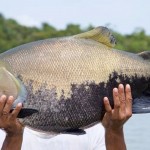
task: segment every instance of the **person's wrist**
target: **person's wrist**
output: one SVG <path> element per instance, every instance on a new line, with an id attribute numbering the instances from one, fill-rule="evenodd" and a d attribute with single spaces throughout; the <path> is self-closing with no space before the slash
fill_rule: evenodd
<path id="1" fill-rule="evenodd" d="M 18 137 L 19 135 L 19 137 L 23 136 L 24 128 L 23 127 L 19 129 L 18 130 L 18 131 L 13 130 L 15 131 L 6 131 L 6 135 L 10 137 Z"/>
<path id="2" fill-rule="evenodd" d="M 123 135 L 123 127 L 119 128 L 105 128 L 105 132 L 113 135 Z"/>
<path id="3" fill-rule="evenodd" d="M 23 132 L 16 133 L 8 132 L 5 134 L 10 137 L 14 137 L 23 136 Z"/>
<path id="4" fill-rule="evenodd" d="M 14 139 L 18 138 L 16 139 L 21 138 L 23 137 L 23 132 L 21 133 L 7 133 L 6 136 L 8 138 L 16 138 Z"/>

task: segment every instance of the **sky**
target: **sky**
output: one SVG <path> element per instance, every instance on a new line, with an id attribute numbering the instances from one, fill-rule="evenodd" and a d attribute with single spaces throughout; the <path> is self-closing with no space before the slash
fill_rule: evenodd
<path id="1" fill-rule="evenodd" d="M 97 26 L 106 26 L 111 28 L 123 34 L 129 34 L 133 32 L 139 28 L 143 28 L 147 34 L 150 34 L 150 0 L 0 0 L 0 12 L 7 18 L 11 18 L 17 20 L 21 24 L 28 26 L 35 26 L 40 27 L 42 23 L 47 23 L 53 26 L 58 29 L 64 29 L 68 23 L 79 24 L 83 29 L 90 25 Z"/>

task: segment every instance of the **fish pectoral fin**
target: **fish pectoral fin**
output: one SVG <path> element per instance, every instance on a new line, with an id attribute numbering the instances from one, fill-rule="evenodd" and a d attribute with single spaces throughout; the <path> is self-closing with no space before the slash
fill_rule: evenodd
<path id="1" fill-rule="evenodd" d="M 83 135 L 87 133 L 82 129 L 77 129 L 79 128 L 75 129 L 68 129 L 61 132 L 62 134 L 66 134 L 79 135 Z"/>
<path id="2" fill-rule="evenodd" d="M 133 100 L 132 111 L 134 114 L 149 113 L 150 113 L 150 97 L 148 96 L 143 96 L 139 98 L 137 98 Z"/>
<path id="3" fill-rule="evenodd" d="M 35 113 L 36 113 L 40 112 L 36 109 L 28 108 L 22 108 L 19 113 L 17 117 L 18 118 L 24 118 L 28 116 L 30 116 Z M 11 112 L 15 109 L 11 109 L 10 113 Z"/>
<path id="4" fill-rule="evenodd" d="M 137 54 L 139 55 L 139 56 L 146 60 L 149 60 L 150 62 L 150 51 L 145 51 Z"/>
<path id="5" fill-rule="evenodd" d="M 114 36 L 112 34 L 108 28 L 100 26 L 101 27 L 98 27 L 94 29 L 87 32 L 75 35 L 72 37 L 78 38 L 91 39 L 106 45 L 109 47 L 114 47 L 116 44 L 116 40 Z"/>

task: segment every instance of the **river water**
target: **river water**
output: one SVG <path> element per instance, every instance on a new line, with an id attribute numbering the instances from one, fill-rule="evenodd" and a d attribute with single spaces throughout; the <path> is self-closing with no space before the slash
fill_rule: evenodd
<path id="1" fill-rule="evenodd" d="M 125 137 L 127 148 L 127 150 L 150 150 L 150 114 L 136 114 L 134 115 L 130 118 L 126 124 L 124 129 Z"/>

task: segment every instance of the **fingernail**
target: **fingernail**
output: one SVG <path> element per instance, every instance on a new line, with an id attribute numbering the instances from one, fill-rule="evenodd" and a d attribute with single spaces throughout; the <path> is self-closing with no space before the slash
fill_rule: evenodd
<path id="1" fill-rule="evenodd" d="M 119 88 L 124 88 L 123 84 L 119 84 Z"/>
<path id="2" fill-rule="evenodd" d="M 127 83 L 126 88 L 129 88 L 130 90 L 130 85 L 128 84 Z"/>
<path id="3" fill-rule="evenodd" d="M 1 98 L 2 99 L 6 99 L 6 95 L 2 95 Z"/>
<path id="4" fill-rule="evenodd" d="M 0 101 L 3 102 L 6 100 L 6 95 L 2 95 L 0 98 Z"/>
<path id="5" fill-rule="evenodd" d="M 109 99 L 106 97 L 104 97 L 104 101 L 107 101 Z"/>
<path id="6" fill-rule="evenodd" d="M 14 97 L 13 96 L 9 96 L 9 99 L 14 100 Z"/>
<path id="7" fill-rule="evenodd" d="M 22 103 L 18 103 L 17 105 L 18 107 L 22 107 Z"/>
<path id="8" fill-rule="evenodd" d="M 118 89 L 116 88 L 113 89 L 114 92 L 118 92 Z"/>

